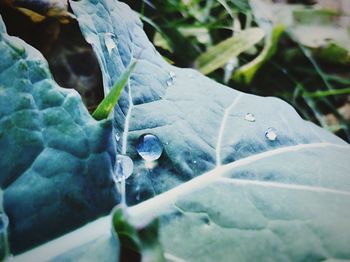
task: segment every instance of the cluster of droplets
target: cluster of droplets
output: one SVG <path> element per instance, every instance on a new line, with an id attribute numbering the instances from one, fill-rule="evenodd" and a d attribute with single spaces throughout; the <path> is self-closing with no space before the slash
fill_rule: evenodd
<path id="1" fill-rule="evenodd" d="M 155 161 L 159 159 L 163 151 L 163 147 L 158 137 L 152 134 L 144 134 L 139 137 L 138 142 L 136 148 L 137 153 L 148 163 Z M 133 161 L 129 156 L 125 155 L 117 155 L 115 169 L 115 175 L 114 177 L 115 181 L 119 183 L 127 179 L 132 175 L 134 167 Z"/>

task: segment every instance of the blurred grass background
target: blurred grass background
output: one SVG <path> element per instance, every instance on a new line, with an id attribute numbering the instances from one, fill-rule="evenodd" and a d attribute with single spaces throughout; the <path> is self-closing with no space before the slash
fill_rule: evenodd
<path id="1" fill-rule="evenodd" d="M 335 133 L 350 142 L 350 0 L 307 0 L 301 1 L 233 0 L 149 0 L 144 2 L 125 1 L 139 13 L 145 25 L 146 32 L 159 51 L 169 62 L 181 67 L 193 67 L 201 70 L 199 61 L 203 54 L 210 52 L 219 55 L 224 53 L 220 67 L 213 66 L 214 70 L 205 73 L 210 77 L 235 89 L 262 96 L 277 96 L 293 105 L 303 118 L 314 122 Z M 225 40 L 238 35 L 252 27 L 258 27 L 265 31 L 265 38 L 258 43 L 238 55 L 228 53 L 219 45 Z M 217 61 L 205 61 L 209 63 L 217 64 Z"/>
<path id="2" fill-rule="evenodd" d="M 181 67 L 194 67 L 210 77 L 235 89 L 262 96 L 276 96 L 292 104 L 303 118 L 314 122 L 350 142 L 350 0 L 166 0 L 123 0 L 139 14 L 144 23 L 145 31 L 160 53 L 168 62 Z M 70 10 L 64 6 L 65 0 L 37 0 L 33 6 L 37 8 L 42 1 L 46 11 L 50 10 L 49 2 L 62 1 L 62 7 L 55 15 L 42 13 L 39 17 L 19 9 L 17 5 L 23 2 L 15 0 L 10 4 L 6 1 L 0 1 L 0 12 L 4 19 L 9 33 L 20 37 L 41 51 L 47 59 L 54 77 L 61 86 L 78 90 L 89 110 L 93 111 L 103 97 L 101 72 L 91 48 L 83 39 L 76 21 L 67 14 Z"/>

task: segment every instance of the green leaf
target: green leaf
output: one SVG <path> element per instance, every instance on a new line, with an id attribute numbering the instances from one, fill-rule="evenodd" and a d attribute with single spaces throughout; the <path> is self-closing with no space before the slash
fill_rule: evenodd
<path id="1" fill-rule="evenodd" d="M 285 25 L 278 25 L 273 28 L 271 33 L 265 38 L 265 45 L 263 49 L 259 55 L 254 59 L 236 70 L 233 76 L 233 79 L 238 82 L 242 82 L 247 85 L 251 83 L 255 75 L 260 68 L 262 66 L 276 53 L 277 49 L 278 42 L 281 36 L 285 29 Z"/>
<path id="2" fill-rule="evenodd" d="M 247 50 L 259 42 L 264 36 L 264 31 L 259 28 L 250 28 L 242 31 L 210 48 L 199 56 L 196 61 L 196 66 L 200 72 L 204 74 L 208 74 L 217 69 L 223 66 L 233 57 L 237 56 L 241 53 Z"/>
<path id="3" fill-rule="evenodd" d="M 120 252 L 119 247 L 119 241 L 112 227 L 111 216 L 107 216 L 88 224 L 81 228 L 63 236 L 52 241 L 48 242 L 43 245 L 21 254 L 14 257 L 13 261 L 19 262 L 34 261 L 77 262 L 75 261 L 84 262 L 90 262 L 99 261 L 103 262 L 114 261 L 118 261 Z"/>
<path id="4" fill-rule="evenodd" d="M 101 102 L 93 113 L 92 115 L 96 120 L 100 120 L 107 119 L 110 114 L 113 110 L 121 94 L 122 90 L 126 84 L 136 65 L 136 61 L 130 65 L 127 69 L 119 78 L 110 90 L 106 97 Z"/>
<path id="5" fill-rule="evenodd" d="M 304 92 L 304 94 L 303 95 L 307 97 L 321 97 L 332 96 L 346 94 L 350 94 L 350 88 L 344 88 L 342 89 L 338 89 L 322 91 L 310 92 Z"/>
<path id="6" fill-rule="evenodd" d="M 350 199 L 350 145 L 327 131 L 301 119 L 292 107 L 279 99 L 260 97 L 243 93 L 218 84 L 193 70 L 177 68 L 166 63 L 148 40 L 136 15 L 125 4 L 114 1 L 82 0 L 71 4 L 85 38 L 92 44 L 99 60 L 103 73 L 106 92 L 117 78 L 134 59 L 133 55 L 143 50 L 129 86 L 123 90 L 114 112 L 114 131 L 121 137 L 117 152 L 129 155 L 134 161 L 134 173 L 126 182 L 126 196 L 129 206 L 130 221 L 160 219 L 159 238 L 164 248 L 165 259 L 182 261 L 290 261 L 350 259 L 350 226 L 348 222 Z M 158 137 L 164 149 L 162 156 L 150 164 L 141 159 L 135 148 L 140 136 L 151 132 Z M 91 237 L 96 240 L 106 235 L 105 229 L 111 227 L 111 215 L 92 223 L 81 229 L 101 228 L 101 235 L 95 234 Z M 86 244 L 85 239 L 76 231 L 60 238 L 75 247 Z M 107 36 L 113 36 L 115 47 L 112 53 L 102 40 Z M 53 241 L 27 254 L 46 254 Z M 246 116 L 253 113 L 255 121 Z M 114 256 L 109 261 L 116 261 Z M 114 234 L 109 231 L 111 239 Z"/>
<path id="7" fill-rule="evenodd" d="M 126 182 L 126 197 L 129 205 L 133 205 L 129 210 L 131 219 L 159 217 L 160 221 L 160 240 L 164 247 L 165 257 L 173 257 L 187 261 L 254 261 L 258 260 L 287 261 L 340 259 L 350 259 L 350 252 L 346 243 L 350 242 L 350 226 L 347 220 L 349 216 L 350 193 L 350 148 L 348 144 L 325 130 L 301 119 L 292 107 L 277 98 L 266 98 L 245 94 L 220 85 L 190 69 L 180 69 L 167 64 L 148 41 L 139 21 L 128 7 L 122 3 L 103 1 L 103 5 L 87 0 L 71 3 L 84 36 L 92 42 L 101 65 L 109 65 L 103 67 L 105 79 L 113 78 L 115 71 L 122 71 L 140 49 L 144 51 L 128 89 L 124 89 L 114 113 L 115 131 L 123 138 L 118 146 L 118 151 L 131 157 L 134 161 L 135 172 Z M 151 132 L 160 139 L 164 149 L 162 156 L 151 166 L 141 159 L 135 148 L 141 135 Z M 97 18 L 96 11 L 108 14 L 113 24 L 107 33 L 118 35 L 118 51 L 110 56 L 107 49 L 97 41 L 106 33 L 105 18 Z M 266 138 L 266 131 L 274 127 L 277 137 L 274 141 Z M 254 114 L 255 121 L 247 121 L 247 113 Z"/>
<path id="8" fill-rule="evenodd" d="M 45 60 L 39 52 L 18 38 L 9 36 L 6 32 L 2 20 L 0 18 L 0 52 L 1 56 L 0 69 L 0 185 L 4 193 L 3 209 L 9 218 L 9 237 L 11 253 L 16 254 L 68 232 L 102 215 L 109 213 L 111 209 L 119 200 L 113 180 L 113 171 L 116 155 L 111 120 L 97 122 L 90 115 L 76 91 L 59 87 L 52 78 Z"/>

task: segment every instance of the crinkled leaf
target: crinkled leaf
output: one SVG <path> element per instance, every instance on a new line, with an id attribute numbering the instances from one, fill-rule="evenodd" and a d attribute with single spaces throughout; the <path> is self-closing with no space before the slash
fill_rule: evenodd
<path id="1" fill-rule="evenodd" d="M 115 159 L 115 147 L 112 134 L 111 120 L 97 122 L 89 114 L 76 91 L 61 88 L 53 81 L 46 62 L 40 53 L 19 39 L 8 35 L 1 19 L 0 46 L 1 59 L 0 64 L 0 168 L 1 172 L 0 184 L 4 192 L 4 209 L 10 220 L 9 234 L 10 238 L 11 252 L 19 252 L 69 231 L 107 212 L 117 203 L 118 198 L 112 176 Z"/>
<path id="2" fill-rule="evenodd" d="M 14 257 L 13 261 L 16 262 L 41 261 L 70 262 L 92 262 L 99 261 L 104 262 L 111 261 L 116 262 L 119 258 L 119 241 L 112 228 L 111 217 L 109 216 L 97 220 L 77 230 L 29 251 Z"/>
<path id="3" fill-rule="evenodd" d="M 218 84 L 190 69 L 180 69 L 166 64 L 146 38 L 140 22 L 128 7 L 116 1 L 93 1 L 83 0 L 72 5 L 86 39 L 93 44 L 105 76 L 105 88 L 109 86 L 131 61 L 133 56 L 143 50 L 138 68 L 131 78 L 129 89 L 124 90 L 114 114 L 116 132 L 122 137 L 119 151 L 127 154 L 134 159 L 135 167 L 134 175 L 127 180 L 127 199 L 131 205 L 154 196 L 154 198 L 131 208 L 131 214 L 136 217 L 159 216 L 161 220 L 160 236 L 166 253 L 189 261 L 265 260 L 290 261 L 310 259 L 320 260 L 349 258 L 350 226 L 348 222 L 350 198 L 350 148 L 348 144 L 324 130 L 301 119 L 289 105 L 275 98 L 263 98 L 238 92 Z M 159 137 L 164 147 L 163 155 L 150 169 L 138 155 L 135 149 L 139 136 L 146 133 L 153 133 Z M 114 36 L 117 47 L 110 55 L 103 41 L 106 34 Z M 271 127 L 275 128 L 278 139 L 271 141 L 265 137 L 265 131 Z M 247 113 L 255 114 L 255 122 L 244 120 Z M 174 80 L 172 84 L 166 84 L 170 80 Z"/>

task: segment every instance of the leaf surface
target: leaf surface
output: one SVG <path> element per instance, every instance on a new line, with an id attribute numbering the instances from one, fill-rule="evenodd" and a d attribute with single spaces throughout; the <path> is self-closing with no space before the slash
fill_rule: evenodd
<path id="1" fill-rule="evenodd" d="M 134 160 L 135 168 L 133 176 L 127 180 L 127 201 L 132 205 L 147 200 L 129 209 L 134 217 L 161 217 L 160 232 L 166 255 L 187 261 L 235 260 L 240 261 L 262 260 L 289 261 L 339 259 L 349 259 L 350 226 L 347 220 L 350 214 L 348 207 L 350 203 L 350 157 L 348 144 L 326 131 L 300 118 L 293 108 L 279 99 L 258 97 L 233 90 L 219 84 L 190 69 L 180 69 L 167 64 L 155 50 L 142 30 L 142 25 L 134 13 L 124 4 L 114 1 L 84 1 L 71 3 L 86 39 L 93 45 L 104 74 L 105 90 L 109 89 L 115 79 L 137 54 L 141 53 L 139 65 L 130 80 L 130 85 L 123 92 L 114 113 L 115 128 L 120 137 L 118 148 L 120 153 L 129 155 Z M 163 156 L 150 167 L 138 156 L 135 148 L 139 137 L 148 132 L 159 137 L 164 148 Z M 109 52 L 104 40 L 109 35 L 113 36 L 116 48 Z M 277 139 L 272 141 L 266 138 L 265 133 L 271 126 L 276 130 Z M 246 113 L 254 114 L 255 121 L 246 121 Z"/>
<path id="2" fill-rule="evenodd" d="M 19 39 L 8 35 L 0 17 L 0 51 L 1 55 L 0 66 L 0 168 L 1 172 L 0 185 L 4 192 L 4 209 L 10 220 L 9 232 L 11 252 L 15 253 L 23 251 L 38 244 L 66 233 L 89 221 L 109 212 L 118 201 L 118 197 L 112 177 L 115 158 L 115 146 L 112 137 L 112 128 L 111 121 L 96 122 L 89 114 L 76 91 L 61 88 L 53 80 L 45 60 L 39 52 Z"/>
<path id="3" fill-rule="evenodd" d="M 323 129 L 301 119 L 292 107 L 277 98 L 264 98 L 242 93 L 216 83 L 193 70 L 176 68 L 166 63 L 147 39 L 137 15 L 125 5 L 117 1 L 95 1 L 84 0 L 71 3 L 87 42 L 92 44 L 97 55 L 103 72 L 106 94 L 131 61 L 140 54 L 138 66 L 130 79 L 129 84 L 123 91 L 114 112 L 114 129 L 119 138 L 117 152 L 129 155 L 134 161 L 134 174 L 127 181 L 127 201 L 132 207 L 128 210 L 132 221 L 160 218 L 159 234 L 167 259 L 178 261 L 290 261 L 350 259 L 350 226 L 348 222 L 350 199 L 350 148 L 348 144 Z M 150 166 L 141 159 L 135 149 L 140 135 L 151 133 L 158 136 L 164 148 L 161 158 Z M 111 228 L 111 217 L 105 217 L 61 238 L 62 243 L 72 241 L 71 247 L 78 247 L 84 238 L 80 230 L 97 229 L 89 240 L 112 237 Z M 45 253 L 54 242 L 50 242 L 26 255 Z M 267 139 L 266 132 L 271 127 L 275 129 L 276 139 Z M 247 121 L 247 113 L 253 114 L 256 121 Z M 101 256 L 108 261 L 115 261 L 115 257 Z M 61 250 L 64 257 L 69 246 Z"/>

